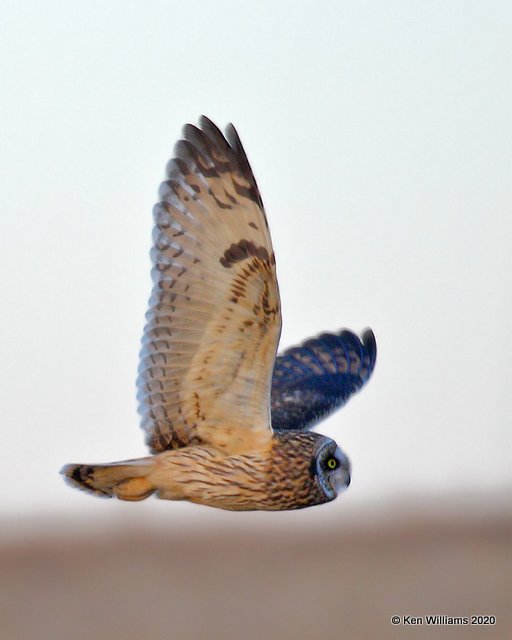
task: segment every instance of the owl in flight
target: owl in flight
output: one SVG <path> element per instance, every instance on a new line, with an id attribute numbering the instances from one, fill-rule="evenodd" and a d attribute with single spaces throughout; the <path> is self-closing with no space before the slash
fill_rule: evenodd
<path id="1" fill-rule="evenodd" d="M 344 404 L 371 376 L 376 356 L 376 343 L 371 329 L 364 332 L 361 341 L 353 332 L 324 333 L 276 356 L 281 327 L 281 310 L 274 255 L 266 215 L 255 179 L 235 128 L 229 124 L 225 135 L 208 119 L 202 116 L 200 126 L 186 125 L 159 191 L 160 202 L 154 207 L 153 247 L 151 253 L 153 287 L 143 335 L 138 380 L 139 413 L 152 456 L 106 464 L 68 464 L 61 470 L 71 484 L 99 496 L 139 501 L 155 493 L 159 498 L 192 502 L 232 510 L 279 510 L 301 508 L 332 501 L 350 482 L 350 462 L 333 440 L 309 430 L 314 424 Z"/>

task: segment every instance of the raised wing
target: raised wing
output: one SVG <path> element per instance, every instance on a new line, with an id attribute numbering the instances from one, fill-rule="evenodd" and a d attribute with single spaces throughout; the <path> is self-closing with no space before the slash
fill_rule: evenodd
<path id="1" fill-rule="evenodd" d="M 146 318 L 138 377 L 139 410 L 149 446 L 155 452 L 203 441 L 227 452 L 251 451 L 269 446 L 272 438 L 270 423 L 270 385 L 281 326 L 280 302 L 275 270 L 275 260 L 266 218 L 257 186 L 239 138 L 232 124 L 228 126 L 225 137 L 211 121 L 202 116 L 199 127 L 186 125 L 167 169 L 167 179 L 160 187 L 161 202 L 155 206 L 152 258 L 153 289 Z"/>
<path id="2" fill-rule="evenodd" d="M 376 358 L 376 341 L 372 331 L 368 329 L 363 333 L 362 341 L 353 333 L 347 330 L 343 330 L 337 334 L 325 333 L 315 338 L 305 341 L 302 345 L 290 348 L 276 358 L 271 393 L 271 405 L 272 425 L 275 430 L 299 429 L 304 430 L 312 427 L 325 417 L 345 404 L 352 394 L 356 393 L 368 380 L 372 373 Z"/>

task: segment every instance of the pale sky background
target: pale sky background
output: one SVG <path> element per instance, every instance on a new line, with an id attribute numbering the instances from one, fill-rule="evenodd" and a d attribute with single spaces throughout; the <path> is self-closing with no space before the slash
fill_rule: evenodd
<path id="1" fill-rule="evenodd" d="M 341 517 L 350 510 L 418 496 L 436 500 L 455 493 L 494 495 L 512 489 L 511 299 L 512 253 L 512 4 L 507 1 L 198 2 L 150 1 L 1 2 L 0 51 L 0 276 L 2 319 L 0 362 L 2 514 L 88 512 L 107 518 L 112 513 L 211 515 L 212 509 L 153 500 L 137 505 L 98 500 L 68 488 L 57 473 L 65 462 L 102 462 L 146 454 L 136 412 L 135 379 L 144 314 L 150 291 L 149 256 L 153 205 L 165 165 L 184 124 L 205 113 L 223 127 L 230 120 L 239 130 L 266 204 L 277 258 L 284 317 L 283 348 L 324 330 L 374 328 L 379 351 L 374 377 L 365 389 L 318 430 L 336 438 L 353 462 L 353 482 L 348 492 L 321 512 Z M 316 518 L 314 509 L 299 517 Z"/>

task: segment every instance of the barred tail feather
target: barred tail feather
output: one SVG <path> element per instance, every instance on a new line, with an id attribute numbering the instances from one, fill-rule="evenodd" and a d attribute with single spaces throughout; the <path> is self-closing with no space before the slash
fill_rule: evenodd
<path id="1" fill-rule="evenodd" d="M 120 499 L 134 501 L 142 500 L 152 494 L 156 489 L 150 481 L 148 477 L 154 469 L 154 460 L 150 457 L 105 464 L 92 465 L 80 464 L 69 464 L 64 466 L 61 471 L 70 485 L 89 492 L 100 497 L 111 497 L 116 496 Z"/>

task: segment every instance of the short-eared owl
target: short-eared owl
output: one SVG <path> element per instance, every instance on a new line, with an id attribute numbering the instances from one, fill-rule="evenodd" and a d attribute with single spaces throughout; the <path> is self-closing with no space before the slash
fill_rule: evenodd
<path id="1" fill-rule="evenodd" d="M 154 493 L 162 499 L 183 500 L 233 510 L 280 510 L 306 507 L 331 501 L 350 483 L 350 462 L 334 441 L 308 429 L 343 404 L 368 381 L 376 360 L 376 344 L 372 331 L 365 330 L 361 340 L 349 331 L 322 334 L 275 357 L 281 328 L 281 311 L 274 255 L 268 225 L 260 194 L 239 137 L 231 124 L 224 135 L 211 121 L 202 116 L 199 127 L 186 125 L 159 191 L 160 201 L 154 209 L 153 247 L 151 252 L 153 287 L 144 331 L 137 386 L 143 427 L 153 456 L 107 464 L 69 464 L 62 469 L 69 482 L 96 495 L 138 501 Z"/>

